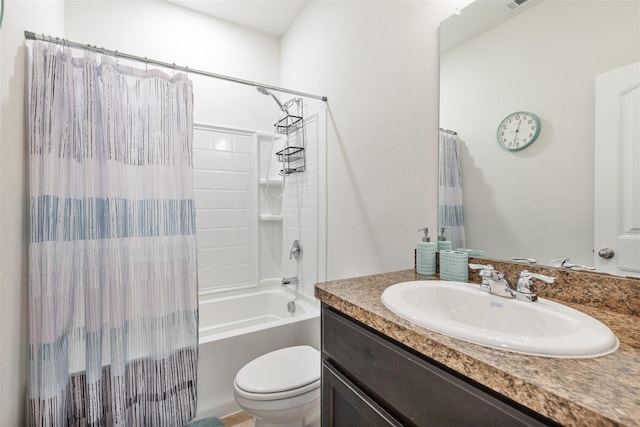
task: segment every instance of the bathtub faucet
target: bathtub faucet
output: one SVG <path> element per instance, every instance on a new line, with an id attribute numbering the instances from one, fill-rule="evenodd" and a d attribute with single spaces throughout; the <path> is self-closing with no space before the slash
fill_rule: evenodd
<path id="1" fill-rule="evenodd" d="M 297 276 L 293 276 L 295 277 L 290 277 L 288 278 L 286 277 L 282 279 L 282 286 L 292 285 L 296 285 L 299 284 L 299 280 Z"/>

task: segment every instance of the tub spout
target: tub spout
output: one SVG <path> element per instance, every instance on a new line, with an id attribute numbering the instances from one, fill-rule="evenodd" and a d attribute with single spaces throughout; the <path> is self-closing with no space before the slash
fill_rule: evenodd
<path id="1" fill-rule="evenodd" d="M 296 285 L 299 284 L 299 280 L 297 276 L 293 277 L 286 278 L 288 277 L 286 277 L 282 279 L 282 286 L 292 285 Z"/>

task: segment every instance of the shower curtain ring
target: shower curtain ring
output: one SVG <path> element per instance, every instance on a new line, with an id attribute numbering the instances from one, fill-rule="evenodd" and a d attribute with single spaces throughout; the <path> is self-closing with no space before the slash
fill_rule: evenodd
<path id="1" fill-rule="evenodd" d="M 145 64 L 145 71 L 148 71 L 148 58 L 145 56 L 144 60 Z"/>

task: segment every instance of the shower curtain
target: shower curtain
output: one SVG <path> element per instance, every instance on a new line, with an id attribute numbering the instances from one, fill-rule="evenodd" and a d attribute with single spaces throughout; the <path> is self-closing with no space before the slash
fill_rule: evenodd
<path id="1" fill-rule="evenodd" d="M 30 235 L 29 254 L 29 417 L 31 426 L 182 426 L 195 415 L 197 359 L 197 277 L 192 162 L 192 83 L 182 74 L 170 76 L 156 70 L 145 71 L 123 66 L 107 57 L 85 52 L 83 58 L 50 43 L 31 43 L 29 122 Z"/>
<path id="2" fill-rule="evenodd" d="M 466 248 L 465 240 L 464 219 L 463 199 L 462 192 L 462 177 L 460 163 L 460 140 L 457 134 L 439 131 L 439 214 L 438 223 L 441 227 L 445 227 L 447 237 L 452 243 L 452 249 Z"/>

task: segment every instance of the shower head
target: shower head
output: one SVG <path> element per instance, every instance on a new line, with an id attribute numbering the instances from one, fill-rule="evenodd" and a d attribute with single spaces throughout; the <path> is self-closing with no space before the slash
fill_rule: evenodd
<path id="1" fill-rule="evenodd" d="M 275 101 L 283 112 L 288 113 L 287 108 L 278 100 L 276 96 L 266 89 L 266 88 L 258 86 L 256 88 L 261 94 L 266 95 L 270 95 Z"/>

